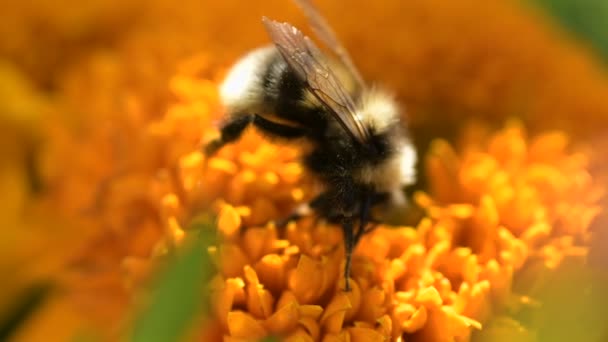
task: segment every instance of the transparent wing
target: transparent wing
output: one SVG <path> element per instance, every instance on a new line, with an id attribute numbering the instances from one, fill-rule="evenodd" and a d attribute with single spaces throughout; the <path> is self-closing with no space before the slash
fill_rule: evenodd
<path id="1" fill-rule="evenodd" d="M 357 141 L 361 143 L 367 142 L 369 138 L 369 133 L 356 114 L 354 102 L 327 64 L 318 48 L 295 27 L 287 23 L 280 23 L 264 17 L 263 22 L 272 40 L 287 63 L 301 80 L 306 84 L 308 88 L 329 110 L 349 134 Z"/>
<path id="2" fill-rule="evenodd" d="M 319 39 L 338 56 L 354 78 L 360 88 L 365 88 L 365 83 L 347 51 L 337 38 L 334 32 L 324 18 L 319 12 L 314 4 L 311 0 L 294 0 L 295 3 L 301 8 L 308 20 L 312 29 Z"/>

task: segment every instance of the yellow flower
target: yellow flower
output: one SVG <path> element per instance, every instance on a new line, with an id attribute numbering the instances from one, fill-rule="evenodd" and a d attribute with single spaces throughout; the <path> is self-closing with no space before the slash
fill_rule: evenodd
<path id="1" fill-rule="evenodd" d="M 298 151 L 269 144 L 252 132 L 208 161 L 198 152 L 187 154 L 178 161 L 181 184 L 181 195 L 169 195 L 172 215 L 166 217 L 166 245 L 175 240 L 175 219 L 196 215 L 209 199 L 209 193 L 229 199 L 215 203 L 222 243 L 210 250 L 219 270 L 213 286 L 213 315 L 217 328 L 210 330 L 230 340 L 258 338 L 272 334 L 289 339 L 343 339 L 382 340 L 414 335 L 430 341 L 468 339 L 474 329 L 482 329 L 482 324 L 507 306 L 526 305 L 528 298 L 512 291 L 514 279 L 518 274 L 525 278 L 540 265 L 555 268 L 567 257 L 585 258 L 589 241 L 589 224 L 599 211 L 598 202 L 601 192 L 595 187 L 587 170 L 587 154 L 568 152 L 565 134 L 557 132 L 527 138 L 520 124 L 514 122 L 495 134 L 481 134 L 478 126 L 471 126 L 458 153 L 445 141 L 434 142 L 425 162 L 431 194 L 417 193 L 414 200 L 428 215 L 415 227 L 381 227 L 364 237 L 356 250 L 352 271 L 353 291 L 344 294 L 342 281 L 343 253 L 341 229 L 309 219 L 290 224 L 282 234 L 272 225 L 256 226 L 282 213 L 299 201 L 289 189 L 298 188 L 308 197 L 311 192 L 305 177 L 293 161 Z M 242 223 L 250 227 L 241 233 Z M 290 206 L 278 209 L 287 200 Z M 294 170 L 287 174 L 275 170 Z M 271 155 L 286 156 L 277 160 Z M 187 199 L 182 204 L 177 197 Z"/>
<path id="2" fill-rule="evenodd" d="M 295 7 L 278 0 L 251 5 L 240 2 L 168 1 L 90 2 L 86 4 L 40 0 L 10 4 L 3 8 L 8 20 L 0 24 L 0 121 L 9 123 L 7 142 L 0 147 L 7 160 L 0 165 L 0 183 L 5 191 L 2 239 L 0 266 L 5 275 L 20 269 L 0 298 L 0 317 L 9 311 L 13 294 L 49 278 L 56 290 L 15 335 L 16 340 L 65 339 L 89 329 L 112 341 L 123 335 L 133 310 L 144 300 L 149 278 L 183 241 L 191 222 L 216 217 L 221 243 L 209 250 L 218 270 L 211 285 L 213 310 L 200 329 L 206 340 L 238 341 L 275 334 L 287 340 L 400 340 L 435 341 L 469 340 L 473 333 L 488 339 L 532 338 L 533 333 L 506 315 L 515 309 L 536 306 L 535 291 L 542 286 L 541 270 L 555 270 L 567 260 L 584 261 L 589 251 L 591 223 L 603 209 L 599 203 L 606 163 L 600 148 L 586 149 L 580 144 L 601 142 L 608 109 L 604 97 L 608 86 L 593 56 L 555 31 L 541 16 L 515 2 L 443 1 L 427 0 L 371 2 L 354 1 L 345 16 L 342 1 L 322 2 L 322 7 L 365 75 L 392 87 L 407 106 L 407 122 L 420 146 L 427 187 L 413 196 L 413 211 L 420 208 L 422 218 L 414 227 L 383 225 L 363 238 L 353 258 L 352 292 L 344 293 L 342 236 L 339 228 L 307 218 L 280 231 L 265 222 L 285 216 L 295 205 L 310 199 L 319 188 L 298 162 L 299 146 L 272 144 L 253 131 L 207 160 L 200 152 L 200 146 L 217 135 L 216 125 L 223 113 L 215 91 L 228 65 L 249 48 L 268 42 L 258 18 L 262 14 L 305 26 Z M 28 192 L 27 143 L 42 141 L 33 161 L 45 190 L 36 196 Z M 434 140 L 427 152 L 423 143 L 446 133 L 446 126 L 459 141 Z M 458 123 L 468 116 L 492 122 L 463 128 Z M 498 130 L 505 117 L 516 114 L 522 118 Z M 539 134 L 542 128 L 561 129 Z"/>
<path id="3" fill-rule="evenodd" d="M 306 220 L 288 225 L 282 240 L 274 226 L 254 227 L 240 233 L 241 223 L 255 210 L 218 203 L 218 227 L 224 242 L 210 251 L 217 258 L 219 273 L 214 282 L 214 317 L 224 336 L 237 339 L 257 338 L 276 333 L 286 339 L 341 339 L 348 335 L 351 339 L 380 340 L 413 334 L 429 341 L 469 338 L 472 331 L 508 305 L 526 305 L 528 298 L 512 291 L 515 275 L 525 275 L 539 265 L 556 268 L 565 257 L 585 257 L 587 250 L 590 220 L 600 211 L 597 202 L 600 194 L 586 170 L 586 155 L 567 152 L 563 134 L 550 132 L 528 140 L 519 124 L 512 124 L 486 140 L 468 140 L 458 155 L 446 142 L 436 141 L 426 159 L 432 195 L 416 194 L 416 202 L 426 210 L 428 216 L 416 227 L 381 227 L 364 237 L 356 251 L 353 266 L 353 291 L 344 294 L 341 276 L 343 253 L 340 229 Z M 252 182 L 241 185 L 241 192 L 254 187 L 261 198 L 269 198 L 274 192 L 272 188 L 261 189 Z M 230 172 L 259 174 L 247 164 L 237 163 Z M 259 215 L 272 217 L 273 209 L 270 205 L 266 210 L 258 207 Z M 224 191 L 230 191 L 233 178 L 228 178 L 223 185 Z M 201 168 L 192 168 L 203 180 L 207 176 Z M 250 144 L 243 141 L 232 148 L 248 148 Z M 206 173 L 216 172 L 212 167 Z"/>

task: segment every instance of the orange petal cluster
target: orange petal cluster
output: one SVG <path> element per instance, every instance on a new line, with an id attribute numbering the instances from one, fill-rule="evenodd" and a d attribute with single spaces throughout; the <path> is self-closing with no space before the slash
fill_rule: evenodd
<path id="1" fill-rule="evenodd" d="M 343 247 L 341 229 L 309 218 L 290 225 L 281 233 L 271 224 L 261 224 L 288 212 L 287 208 L 310 196 L 313 188 L 296 161 L 297 149 L 269 144 L 251 131 L 237 144 L 226 147 L 219 155 L 207 160 L 197 151 L 178 158 L 178 182 L 181 193 L 166 195 L 162 209 L 166 229 L 165 246 L 174 245 L 184 231 L 186 223 L 200 216 L 206 204 L 216 196 L 224 199 L 213 202 L 222 243 L 209 249 L 219 271 L 212 284 L 214 329 L 208 329 L 206 338 L 238 341 L 276 335 L 288 340 L 399 340 L 430 341 L 467 340 L 489 320 L 509 307 L 529 305 L 533 299 L 514 291 L 514 282 L 521 282 L 530 288 L 538 284 L 535 275 L 541 267 L 555 268 L 566 258 L 585 260 L 590 236 L 588 226 L 599 211 L 598 201 L 602 193 L 595 187 L 587 170 L 587 153 L 569 151 L 564 133 L 554 132 L 528 138 L 520 124 L 513 122 L 497 133 L 491 134 L 474 125 L 465 133 L 458 151 L 440 139 L 434 143 L 425 160 L 431 193 L 416 193 L 413 201 L 427 213 L 416 227 L 381 227 L 364 237 L 355 252 L 352 276 L 353 292 L 342 292 Z"/>
<path id="2" fill-rule="evenodd" d="M 213 128 L 221 113 L 214 91 L 227 65 L 249 48 L 268 42 L 257 13 L 305 25 L 295 7 L 276 0 L 251 5 L 236 1 L 183 0 L 178 7 L 173 1 L 90 1 L 84 6 L 66 1 L 37 0 L 5 4 L 6 20 L 0 23 L 0 94 L 5 136 L 1 150 L 8 159 L 0 165 L 5 226 L 0 264 L 9 284 L 0 302 L 4 306 L 19 289 L 50 275 L 59 291 L 22 327 L 22 340 L 40 340 L 50 336 L 66 340 L 82 329 L 92 329 L 113 340 L 124 328 L 124 318 L 159 259 L 181 243 L 190 222 L 216 214 L 224 242 L 208 252 L 216 259 L 219 272 L 212 285 L 215 297 L 212 321 L 204 324 L 209 337 L 238 340 L 273 334 L 300 339 L 348 339 L 465 340 L 480 327 L 503 337 L 526 335 L 519 323 L 503 316 L 484 324 L 503 308 L 530 305 L 535 300 L 513 290 L 535 289 L 541 269 L 556 267 L 567 258 L 584 259 L 589 241 L 588 223 L 598 214 L 598 191 L 587 172 L 589 153 L 570 152 L 566 133 L 560 131 L 530 138 L 515 124 L 495 134 L 473 130 L 456 149 L 439 140 L 427 154 L 428 194 L 418 193 L 413 201 L 427 213 L 417 227 L 381 227 L 360 242 L 353 266 L 353 293 L 341 293 L 342 238 L 338 228 L 306 220 L 291 226 L 284 236 L 263 222 L 285 215 L 295 204 L 309 199 L 317 190 L 297 162 L 298 149 L 269 143 L 253 132 L 208 161 L 197 150 L 217 133 Z M 417 0 L 351 3 L 352 14 L 344 16 L 342 1 L 319 2 L 364 74 L 393 88 L 406 104 L 413 131 L 438 135 L 443 125 L 472 114 L 493 119 L 520 112 L 529 128 L 558 127 L 592 141 L 607 119 L 607 85 L 593 56 L 555 31 L 543 19 L 515 2 L 500 2 Z M 46 192 L 39 196 L 28 193 L 30 144 L 43 137 L 34 154 Z M 46 205 L 44 211 L 29 208 L 33 203 Z M 239 224 L 254 227 L 240 235 Z M 20 222 L 27 215 L 40 217 L 29 222 Z M 67 223 L 55 224 L 57 214 Z M 219 32 L 231 42 L 217 38 Z"/>

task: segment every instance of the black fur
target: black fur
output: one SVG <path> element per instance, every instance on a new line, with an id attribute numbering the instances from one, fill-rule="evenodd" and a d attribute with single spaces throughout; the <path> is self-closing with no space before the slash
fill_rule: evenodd
<path id="1" fill-rule="evenodd" d="M 354 140 L 336 121 L 325 107 L 313 106 L 303 101 L 305 94 L 305 84 L 299 80 L 278 53 L 268 65 L 263 77 L 265 107 L 271 109 L 276 116 L 288 122 L 289 125 L 280 124 L 256 114 L 244 115 L 234 115 L 221 130 L 221 137 L 207 145 L 206 151 L 209 155 L 225 144 L 237 140 L 246 127 L 252 124 L 271 137 L 277 137 L 289 139 L 305 138 L 313 143 L 313 150 L 302 160 L 305 166 L 322 180 L 326 187 L 325 191 L 310 203 L 310 207 L 320 216 L 332 222 L 341 224 L 344 234 L 346 255 L 345 280 L 349 278 L 352 251 L 364 233 L 369 222 L 374 220 L 370 217 L 370 208 L 389 199 L 387 194 L 376 192 L 370 184 L 360 184 L 353 177 L 353 172 L 366 165 L 374 166 L 389 158 L 393 152 L 391 148 L 389 133 L 378 134 L 372 131 L 370 144 L 363 145 Z M 295 213 L 279 224 L 284 225 L 291 219 L 298 219 L 300 215 Z M 346 281 L 346 290 L 350 290 L 350 284 Z"/>
<path id="2" fill-rule="evenodd" d="M 306 130 L 296 127 L 280 124 L 265 118 L 257 114 L 243 114 L 235 117 L 230 121 L 227 122 L 220 130 L 221 134 L 220 137 L 212 141 L 206 145 L 205 150 L 206 155 L 212 155 L 224 145 L 238 140 L 242 134 L 249 125 L 252 125 L 259 129 L 263 133 L 268 135 L 271 137 L 278 137 L 286 139 L 294 139 L 304 137 L 306 134 Z"/>

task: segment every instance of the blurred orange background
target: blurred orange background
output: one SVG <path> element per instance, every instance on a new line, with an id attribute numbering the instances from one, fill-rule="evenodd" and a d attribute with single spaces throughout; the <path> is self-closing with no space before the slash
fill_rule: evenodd
<path id="1" fill-rule="evenodd" d="M 185 178 L 201 174 L 183 172 L 206 137 L 217 127 L 222 111 L 214 91 L 229 66 L 250 49 L 269 43 L 259 19 L 264 16 L 290 22 L 310 34 L 304 17 L 292 2 L 272 0 L 260 2 L 190 0 L 114 1 L 36 0 L 4 3 L 0 31 L 0 189 L 5 190 L 0 202 L 0 321 L 5 337 L 18 341 L 69 340 L 83 333 L 114 341 L 128 329 L 130 315 L 139 302 L 140 275 L 156 266 L 148 260 L 181 231 L 166 227 L 168 218 L 176 216 L 182 224 L 219 197 L 236 206 L 247 206 L 261 218 L 285 212 L 299 200 L 311 196 L 306 177 L 292 176 L 301 194 L 272 198 L 267 203 L 236 196 L 235 190 L 221 184 L 191 202 Z M 533 4 L 512 0 L 489 2 L 470 0 L 451 2 L 432 0 L 384 1 L 325 1 L 316 2 L 352 55 L 365 78 L 393 89 L 406 110 L 405 118 L 421 156 L 419 189 L 430 193 L 438 205 L 461 204 L 463 191 L 443 185 L 425 159 L 437 138 L 446 139 L 462 157 L 470 146 L 485 141 L 514 117 L 526 147 L 539 132 L 558 132 L 556 156 L 571 147 L 589 161 L 573 168 L 581 178 L 568 178 L 567 167 L 562 168 L 564 188 L 581 190 L 581 211 L 563 211 L 583 221 L 581 230 L 596 230 L 590 253 L 595 266 L 606 267 L 604 192 L 607 161 L 603 146 L 608 146 L 608 85 L 604 62 L 590 44 L 580 41 Z M 297 153 L 287 148 L 280 159 L 268 154 L 268 168 L 259 173 L 292 167 Z M 238 147 L 221 156 L 227 160 L 239 159 Z M 259 136 L 249 136 L 250 147 L 265 146 Z M 575 199 L 556 196 L 555 202 L 571 203 Z M 180 202 L 174 205 L 168 194 L 174 194 Z M 582 242 L 586 254 L 591 238 Z"/>

